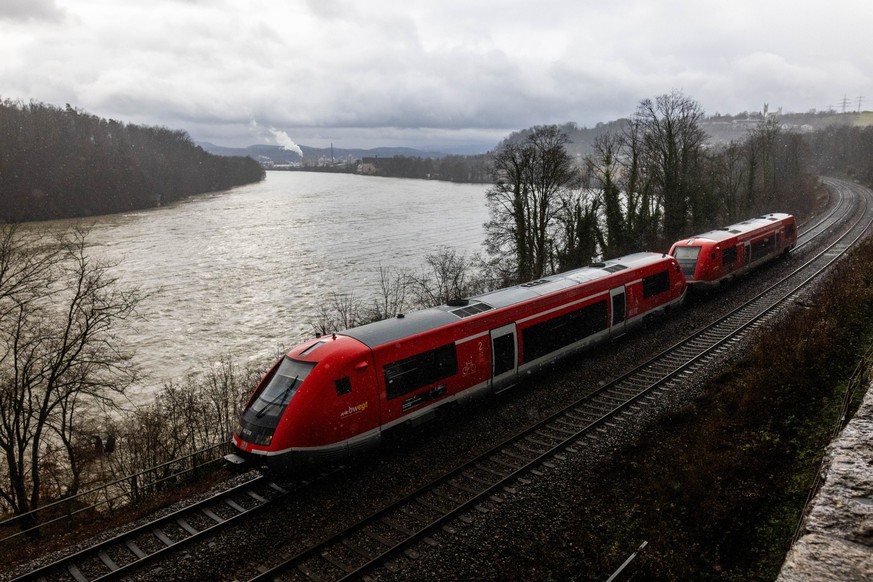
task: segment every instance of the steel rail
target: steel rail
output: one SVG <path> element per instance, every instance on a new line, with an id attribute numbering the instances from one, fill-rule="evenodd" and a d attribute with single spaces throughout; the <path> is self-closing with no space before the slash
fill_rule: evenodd
<path id="1" fill-rule="evenodd" d="M 218 457 L 204 460 L 198 463 L 194 461 L 199 455 L 216 449 L 227 448 L 232 441 L 228 441 L 200 449 L 189 454 L 142 470 L 131 475 L 124 476 L 69 497 L 43 505 L 34 510 L 0 521 L 0 527 L 7 527 L 18 521 L 31 517 L 35 517 L 41 513 L 72 504 L 101 492 L 115 488 L 117 492 L 110 496 L 106 496 L 96 503 L 84 504 L 60 516 L 42 521 L 31 527 L 22 529 L 15 533 L 0 539 L 0 543 L 10 540 L 62 521 L 68 521 L 72 516 L 95 509 L 102 505 L 107 505 L 128 495 L 122 487 L 123 483 L 133 481 L 143 476 L 156 473 L 170 467 L 190 462 L 191 466 L 171 473 L 163 477 L 147 483 L 142 487 L 155 487 L 165 482 L 173 480 L 211 464 L 221 459 L 221 451 Z"/>
<path id="2" fill-rule="evenodd" d="M 203 536 L 266 507 L 272 502 L 307 484 L 306 481 L 288 489 L 260 475 L 253 479 L 116 535 L 13 579 L 13 582 L 44 579 L 49 577 L 53 580 L 70 579 L 80 582 L 115 579 L 173 550 L 177 550 Z M 148 546 L 155 548 L 149 552 Z"/>

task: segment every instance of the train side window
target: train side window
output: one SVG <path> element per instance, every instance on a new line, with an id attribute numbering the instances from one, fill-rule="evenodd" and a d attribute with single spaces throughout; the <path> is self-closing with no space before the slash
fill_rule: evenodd
<path id="1" fill-rule="evenodd" d="M 522 332 L 524 348 L 524 361 L 528 362 L 572 344 L 607 328 L 608 324 L 607 311 L 607 301 L 603 300 L 595 303 L 526 328 Z"/>
<path id="2" fill-rule="evenodd" d="M 751 250 L 752 260 L 755 261 L 773 252 L 775 248 L 775 240 L 774 236 L 769 236 L 754 242 L 751 244 Z"/>
<path id="3" fill-rule="evenodd" d="M 652 297 L 670 289 L 669 272 L 665 270 L 658 273 L 642 278 L 643 290 L 643 297 L 646 298 Z"/>
<path id="4" fill-rule="evenodd" d="M 738 256 L 737 251 L 737 247 L 733 246 L 722 250 L 722 265 L 730 265 L 735 263 Z"/>
<path id="5" fill-rule="evenodd" d="M 336 392 L 337 396 L 341 396 L 345 394 L 351 393 L 352 389 L 350 377 L 344 377 L 335 381 L 336 388 Z"/>
<path id="6" fill-rule="evenodd" d="M 387 395 L 387 399 L 393 399 L 440 380 L 456 375 L 458 370 L 456 346 L 453 342 L 440 347 L 385 365 L 383 369 Z"/>

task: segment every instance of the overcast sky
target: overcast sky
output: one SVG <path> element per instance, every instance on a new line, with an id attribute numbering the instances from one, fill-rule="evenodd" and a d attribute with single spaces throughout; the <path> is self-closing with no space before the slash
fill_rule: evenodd
<path id="1" fill-rule="evenodd" d="M 403 146 L 441 149 L 469 143 L 491 148 L 512 131 L 540 124 L 572 122 L 585 126 L 632 115 L 639 101 L 678 89 L 701 104 L 707 114 L 762 110 L 764 104 L 792 112 L 815 110 L 873 110 L 873 4 L 868 0 L 542 0 L 531 1 L 455 0 L 0 0 L 0 98 L 73 106 L 101 117 L 186 130 L 194 140 L 232 146 L 291 141 L 305 145 L 347 147 Z"/>

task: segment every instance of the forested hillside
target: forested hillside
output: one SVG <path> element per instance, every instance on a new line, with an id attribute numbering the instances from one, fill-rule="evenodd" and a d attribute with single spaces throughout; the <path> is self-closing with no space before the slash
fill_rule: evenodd
<path id="1" fill-rule="evenodd" d="M 250 158 L 214 156 L 194 145 L 187 133 L 162 127 L 146 127 L 99 118 L 68 106 L 63 109 L 40 103 L 24 103 L 5 100 L 0 102 L 0 220 L 12 222 L 97 215 L 157 206 L 194 194 L 224 189 L 261 180 L 265 175 L 259 164 Z"/>

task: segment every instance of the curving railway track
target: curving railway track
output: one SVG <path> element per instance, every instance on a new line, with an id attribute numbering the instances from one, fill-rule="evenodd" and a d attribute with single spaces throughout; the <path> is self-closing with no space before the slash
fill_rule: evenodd
<path id="1" fill-rule="evenodd" d="M 829 180 L 827 184 L 837 192 L 837 202 L 827 216 L 809 227 L 798 242 L 798 247 L 810 244 L 814 238 L 828 235 L 835 225 L 849 220 L 844 232 L 805 262 L 733 311 L 557 413 L 401 499 L 307 549 L 266 568 L 250 580 L 341 580 L 360 579 L 379 569 L 398 570 L 403 559 L 416 559 L 418 543 L 435 543 L 428 537 L 440 528 L 451 534 L 456 520 L 469 523 L 484 503 L 491 501 L 498 503 L 570 455 L 583 454 L 590 441 L 620 423 L 633 422 L 639 410 L 732 349 L 754 331 L 772 320 L 873 227 L 873 207 L 869 192 L 844 182 Z"/>
<path id="2" fill-rule="evenodd" d="M 430 536 L 438 530 L 450 535 L 459 525 L 473 520 L 485 502 L 498 503 L 571 455 L 583 454 L 587 446 L 620 423 L 633 422 L 637 413 L 724 353 L 736 347 L 748 334 L 774 319 L 872 227 L 873 211 L 870 191 L 840 180 L 824 179 L 834 194 L 830 211 L 802 225 L 794 255 L 812 254 L 798 267 L 735 310 L 542 421 L 382 509 L 311 546 L 277 561 L 254 566 L 261 572 L 253 580 L 336 580 L 359 579 L 380 570 L 390 572 L 418 554 L 418 544 L 434 544 Z M 14 580 L 74 580 L 82 582 L 123 578 L 147 565 L 177 558 L 179 550 L 220 532 L 278 503 L 292 492 L 298 495 L 320 479 L 280 484 L 260 476 L 246 483 L 77 552 L 51 564 L 22 575 Z M 813 243 L 825 247 L 811 253 Z"/>

